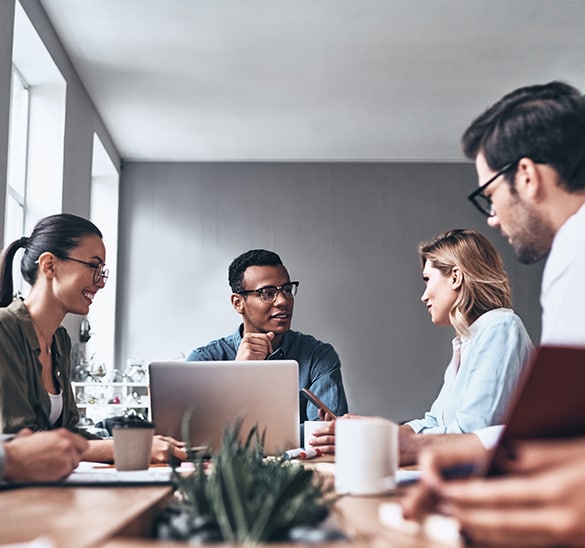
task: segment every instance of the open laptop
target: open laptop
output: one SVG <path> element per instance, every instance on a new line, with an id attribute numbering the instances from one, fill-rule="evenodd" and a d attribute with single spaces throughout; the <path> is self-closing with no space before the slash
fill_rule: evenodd
<path id="1" fill-rule="evenodd" d="M 513 400 L 508 408 L 505 422 L 506 426 L 494 451 L 488 473 L 492 475 L 502 473 L 497 464 L 498 453 L 507 443 L 516 440 L 565 438 L 585 435 L 585 347 L 551 346 L 543 345 L 538 348 L 530 366 L 522 378 Z"/>
<path id="2" fill-rule="evenodd" d="M 192 409 L 190 428 L 190 444 L 207 448 L 210 453 L 219 449 L 225 426 L 231 426 L 239 418 L 243 419 L 241 434 L 244 438 L 256 423 L 261 431 L 266 430 L 265 451 L 266 455 L 277 455 L 288 449 L 300 447 L 299 411 L 298 364 L 292 360 L 265 361 L 154 362 L 149 364 L 151 409 L 152 418 L 155 423 L 156 433 L 182 439 L 181 426 L 186 410 Z"/>

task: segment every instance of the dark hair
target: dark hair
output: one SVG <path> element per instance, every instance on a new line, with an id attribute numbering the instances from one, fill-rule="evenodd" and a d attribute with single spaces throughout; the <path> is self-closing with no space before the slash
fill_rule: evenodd
<path id="1" fill-rule="evenodd" d="M 506 164 L 515 162 L 524 157 L 530 158 L 536 162 L 549 164 L 559 175 L 559 184 L 571 193 L 585 188 L 585 101 L 580 91 L 564 82 L 553 81 L 547 84 L 522 87 L 506 95 L 473 121 L 462 137 L 462 148 L 467 158 L 474 159 L 482 152 L 489 167 L 495 171 L 502 169 Z M 504 175 L 512 187 L 515 169 Z"/>
<path id="2" fill-rule="evenodd" d="M 247 268 L 251 266 L 284 266 L 278 254 L 274 252 L 262 249 L 254 249 L 246 252 L 235 258 L 230 265 L 228 271 L 228 281 L 233 293 L 237 293 L 244 290 L 243 283 L 243 277 Z"/>
<path id="3" fill-rule="evenodd" d="M 511 308 L 511 292 L 509 282 L 502 261 L 495 248 L 485 236 L 475 230 L 465 229 L 454 229 L 439 235 L 432 241 L 419 244 L 419 253 L 423 269 L 427 260 L 445 276 L 449 276 L 455 266 L 460 270 L 462 277 L 461 290 L 449 313 L 451 323 L 459 335 L 467 335 L 469 325 L 485 312 L 497 308 Z"/>
<path id="4" fill-rule="evenodd" d="M 0 259 L 0 307 L 6 307 L 13 300 L 13 282 L 12 275 L 14 255 L 20 247 L 24 247 L 24 252 L 21 262 L 20 269 L 24 280 L 31 285 L 35 283 L 38 271 L 38 259 L 43 252 L 50 252 L 62 260 L 68 256 L 68 252 L 78 246 L 81 238 L 87 235 L 96 235 L 102 238 L 102 233 L 91 221 L 75 215 L 62 213 L 49 216 L 42 219 L 37 223 L 29 237 L 23 237 L 13 242 L 6 247 Z"/>

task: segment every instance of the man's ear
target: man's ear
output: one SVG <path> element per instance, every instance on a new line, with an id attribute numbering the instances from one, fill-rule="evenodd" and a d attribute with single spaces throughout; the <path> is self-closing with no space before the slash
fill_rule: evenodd
<path id="1" fill-rule="evenodd" d="M 522 158 L 518 163 L 515 187 L 517 192 L 523 197 L 534 198 L 538 197 L 543 190 L 542 186 L 543 182 L 542 175 L 538 165 L 530 158 Z"/>
<path id="2" fill-rule="evenodd" d="M 463 280 L 463 274 L 461 270 L 457 267 L 453 267 L 453 268 L 450 275 L 451 285 L 452 289 L 456 290 L 460 288 L 462 284 Z"/>
<path id="3" fill-rule="evenodd" d="M 50 252 L 44 252 L 39 256 L 38 263 L 38 272 L 43 274 L 46 278 L 53 278 L 55 273 L 56 261 L 56 257 Z"/>
<path id="4" fill-rule="evenodd" d="M 245 303 L 245 298 L 242 294 L 232 293 L 231 300 L 232 305 L 236 311 L 240 314 L 243 314 Z"/>

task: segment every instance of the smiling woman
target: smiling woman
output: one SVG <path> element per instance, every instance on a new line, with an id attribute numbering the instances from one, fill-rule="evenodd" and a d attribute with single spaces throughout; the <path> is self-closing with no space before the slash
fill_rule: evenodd
<path id="1" fill-rule="evenodd" d="M 2 342 L 0 350 L 3 366 L 0 372 L 1 402 L 3 429 L 7 432 L 15 432 L 24 427 L 39 431 L 61 425 L 77 432 L 78 414 L 69 382 L 71 341 L 65 329 L 59 326 L 67 313 L 87 314 L 95 293 L 104 286 L 105 280 L 94 274 L 101 271 L 105 262 L 105 249 L 99 229 L 89 221 L 73 215 L 61 214 L 47 217 L 38 222 L 30 237 L 22 237 L 7 246 L 0 263 L 0 322 L 2 329 Z M 26 299 L 12 298 L 13 288 L 12 272 L 14 255 L 19 248 L 24 248 L 21 266 L 22 277 L 32 287 Z M 77 260 L 85 261 L 88 265 L 78 264 Z"/>
<path id="2" fill-rule="evenodd" d="M 57 214 L 45 218 L 37 223 L 30 237 L 23 237 L 10 244 L 5 250 L 0 261 L 0 386 L 0 415 L 2 419 L 1 430 L 7 433 L 15 433 L 25 427 L 35 431 L 63 427 L 90 439 L 89 449 L 83 456 L 84 460 L 113 461 L 113 446 L 111 440 L 101 440 L 78 428 L 79 414 L 70 383 L 70 370 L 71 340 L 61 323 L 67 313 L 87 315 L 96 293 L 104 287 L 109 273 L 105 266 L 105 248 L 100 230 L 88 220 L 71 214 Z M 21 266 L 22 277 L 32 286 L 26 299 L 12 298 L 13 288 L 12 272 L 14 255 L 19 248 L 24 248 Z M 181 444 L 171 439 L 158 438 L 153 445 L 153 461 L 166 460 L 169 446 L 175 448 L 178 457 L 184 456 Z"/>

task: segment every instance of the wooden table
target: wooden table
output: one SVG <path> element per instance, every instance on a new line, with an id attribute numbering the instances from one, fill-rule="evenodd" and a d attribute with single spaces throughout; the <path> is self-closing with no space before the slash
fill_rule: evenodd
<path id="1" fill-rule="evenodd" d="M 186 544 L 178 543 L 162 543 L 149 539 L 155 518 L 172 498 L 172 489 L 166 486 L 151 487 L 31 487 L 0 491 L 0 544 L 23 542 L 42 536 L 50 538 L 58 548 L 136 548 L 140 547 L 163 548 L 185 548 Z M 378 508 L 381 502 L 398 501 L 403 494 L 400 490 L 391 495 L 363 497 L 349 496 L 341 498 L 335 505 L 332 517 L 334 524 L 342 529 L 349 537 L 351 546 L 425 548 L 437 545 L 381 524 L 378 519 Z M 322 461 L 314 464 L 319 473 L 327 475 L 332 473 L 334 464 Z M 320 544 L 322 548 L 348 546 L 345 542 Z M 287 548 L 283 543 L 271 545 L 277 548 Z M 287 546 L 299 548 L 299 544 Z"/>
<path id="2" fill-rule="evenodd" d="M 58 548 L 82 548 L 92 546 L 101 546 L 111 538 L 117 536 L 147 537 L 151 535 L 151 527 L 154 519 L 168 503 L 172 495 L 172 488 L 168 486 L 148 487 L 29 487 L 0 491 L 0 545 L 4 544 L 29 541 L 38 537 L 46 537 L 51 539 Z"/>

